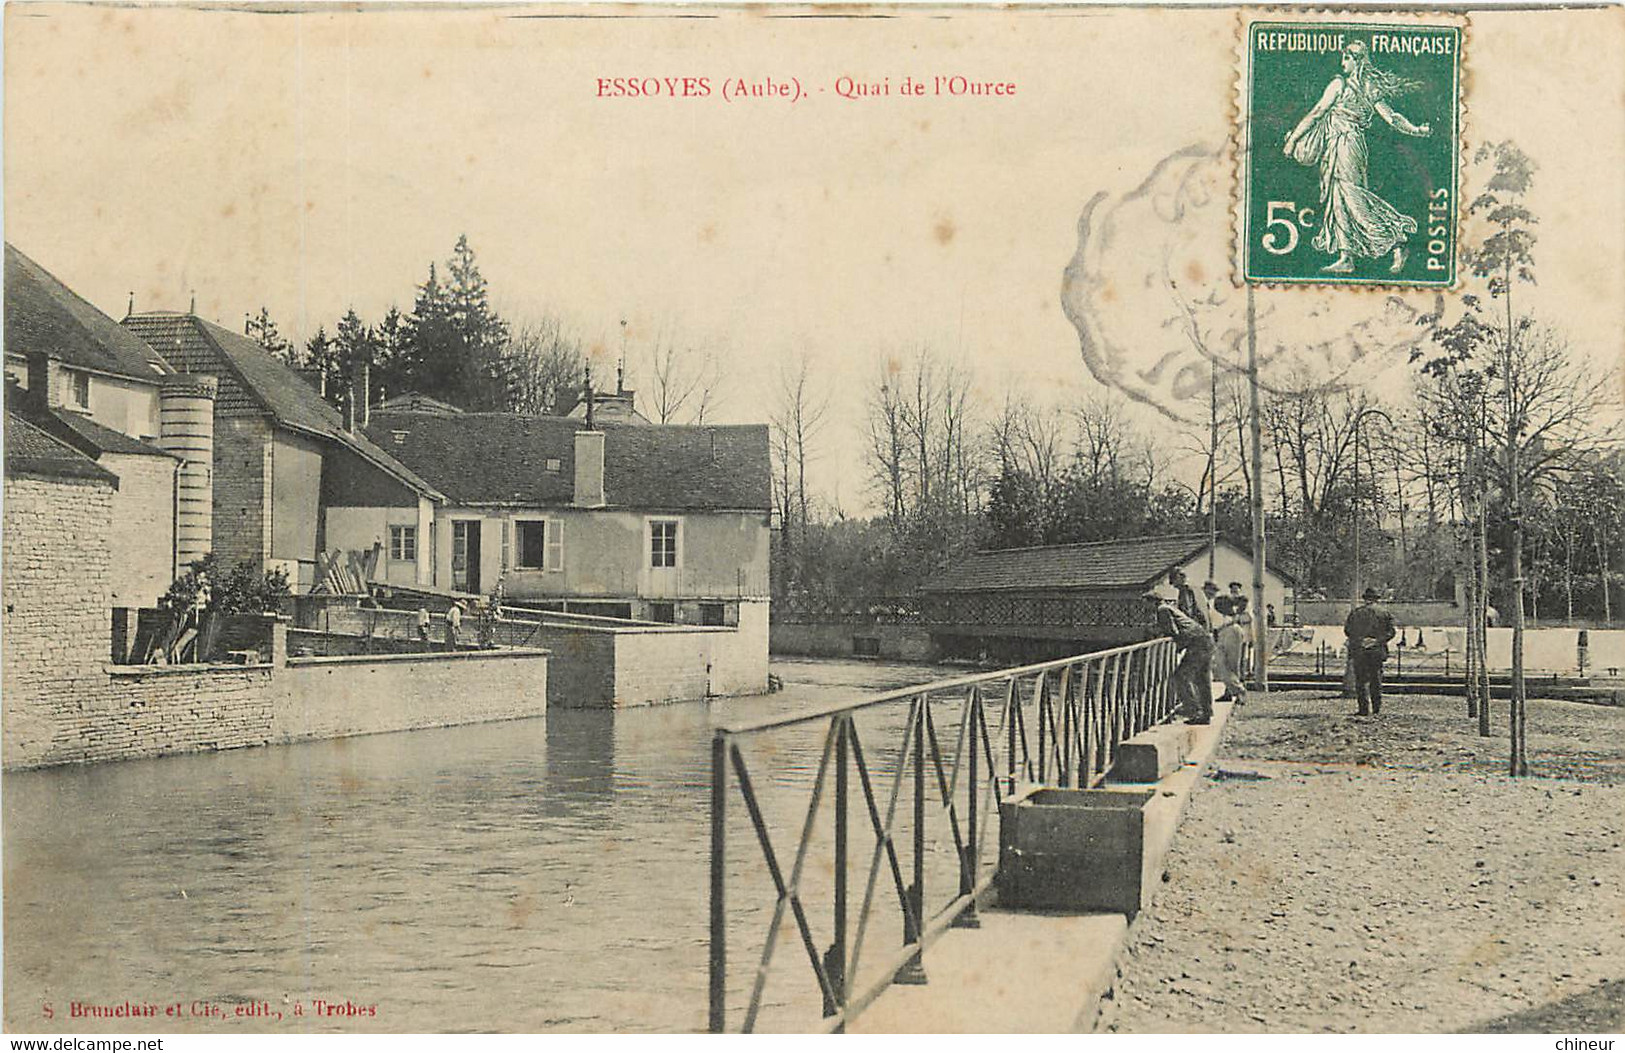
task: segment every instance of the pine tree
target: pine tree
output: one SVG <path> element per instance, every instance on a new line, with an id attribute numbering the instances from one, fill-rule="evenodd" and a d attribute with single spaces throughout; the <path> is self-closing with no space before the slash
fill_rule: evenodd
<path id="1" fill-rule="evenodd" d="M 450 326 L 455 338 L 454 346 L 460 359 L 458 373 L 464 408 L 481 410 L 504 409 L 510 404 L 513 385 L 503 354 L 509 335 L 509 327 L 490 306 L 487 283 L 479 269 L 472 249 L 464 235 L 459 237 L 447 267 L 449 278 L 446 294 Z"/>
<path id="2" fill-rule="evenodd" d="M 297 367 L 301 364 L 295 345 L 280 334 L 266 307 L 262 305 L 257 316 L 248 316 L 245 320 L 244 333 L 271 354 L 289 365 Z"/>
<path id="3" fill-rule="evenodd" d="M 365 393 L 369 401 L 376 402 L 380 379 L 375 369 L 364 369 L 363 366 L 375 366 L 378 358 L 378 342 L 373 330 L 365 325 L 352 306 L 339 322 L 333 343 L 335 375 L 328 378 L 329 393 L 337 389 L 347 397 L 353 389 L 361 397 L 359 388 L 364 373 L 368 375 L 371 390 Z"/>
<path id="4" fill-rule="evenodd" d="M 408 378 L 409 350 L 407 318 L 393 304 L 376 327 L 372 327 L 376 355 L 373 384 L 379 401 L 412 389 Z"/>
<path id="5" fill-rule="evenodd" d="M 431 262 L 426 281 L 419 287 L 412 311 L 405 321 L 405 345 L 401 371 L 404 390 L 414 390 L 461 405 L 461 360 L 450 312 L 450 302 L 446 290 L 439 282 L 436 265 Z"/>
<path id="6" fill-rule="evenodd" d="M 324 392 L 326 398 L 335 405 L 343 407 L 337 397 L 339 393 L 335 379 L 335 344 L 326 332 L 324 326 L 319 326 L 317 331 L 306 343 L 303 359 L 306 368 L 316 372 L 322 386 L 318 389 Z"/>

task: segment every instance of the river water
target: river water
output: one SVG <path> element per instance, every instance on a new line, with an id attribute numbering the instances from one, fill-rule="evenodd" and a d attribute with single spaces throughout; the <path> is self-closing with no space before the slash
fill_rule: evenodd
<path id="1" fill-rule="evenodd" d="M 787 690 L 770 696 L 607 713 L 557 710 L 540 719 L 4 775 L 4 1010 L 7 1031 L 679 1031 L 704 1029 L 706 1001 L 710 739 L 713 726 L 804 710 L 943 675 L 917 666 L 800 661 L 774 664 Z M 777 734 L 752 748 L 751 767 L 787 871 L 824 731 L 807 728 Z M 730 829 L 731 1001 L 737 1006 L 754 967 L 773 893 L 737 794 Z M 793 928 L 782 931 L 769 1003 L 800 1008 L 811 974 Z M 157 1017 L 73 1018 L 72 1004 L 153 1007 Z M 898 707 L 873 718 L 875 742 L 904 719 Z M 339 1008 L 336 1015 L 318 1014 L 317 1000 Z"/>

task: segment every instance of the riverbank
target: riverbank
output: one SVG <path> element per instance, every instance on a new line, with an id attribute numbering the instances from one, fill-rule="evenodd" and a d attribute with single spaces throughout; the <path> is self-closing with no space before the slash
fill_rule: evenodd
<path id="1" fill-rule="evenodd" d="M 1625 1022 L 1625 751 L 1625 709 L 1532 700 L 1528 717 L 1531 778 L 1505 777 L 1505 705 L 1496 706 L 1495 736 L 1480 739 L 1459 698 L 1409 696 L 1390 699 L 1380 719 L 1352 717 L 1352 703 L 1312 691 L 1257 698 L 1234 714 L 1207 790 L 1195 796 L 1166 864 L 1168 880 L 1158 901 L 1131 929 L 1117 989 L 1103 1008 L 1102 1029 L 1120 1032 L 1437 1032 L 1521 1029 L 1619 1031 Z"/>

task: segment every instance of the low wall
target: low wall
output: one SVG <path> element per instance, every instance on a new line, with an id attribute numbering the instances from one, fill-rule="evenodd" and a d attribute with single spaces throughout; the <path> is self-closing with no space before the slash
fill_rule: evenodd
<path id="1" fill-rule="evenodd" d="M 497 619 L 493 626 L 493 641 L 499 648 L 532 647 L 552 651 L 547 678 L 550 705 L 565 708 L 620 708 L 721 696 L 761 694 L 766 691 L 768 668 L 768 602 L 739 601 L 737 626 L 672 625 L 527 610 L 521 617 Z M 351 604 L 326 604 L 308 618 L 310 629 L 345 635 L 320 639 L 293 631 L 290 646 L 323 646 L 325 653 L 384 651 L 416 641 L 416 612 L 359 608 Z M 478 639 L 477 619 L 470 614 L 463 619 L 461 642 L 466 645 Z M 444 639 L 444 617 L 436 615 L 429 631 L 432 647 Z"/>
<path id="2" fill-rule="evenodd" d="M 274 635 L 273 662 L 253 665 L 102 666 L 99 672 L 74 678 L 48 699 L 33 700 L 7 693 L 5 769 L 15 769 L 228 749 L 284 742 L 542 716 L 546 713 L 548 654 L 544 650 L 516 649 L 350 657 L 288 658 L 283 626 Z"/>
<path id="3" fill-rule="evenodd" d="M 774 621 L 771 627 L 770 648 L 774 654 L 826 657 L 871 657 L 915 661 L 929 661 L 937 657 L 930 633 L 924 628 L 916 625 L 870 624 L 847 622 L 803 622 L 791 623 Z M 872 642 L 875 649 L 860 655 L 858 640 Z"/>
<path id="4" fill-rule="evenodd" d="M 6 757 L 6 768 L 76 762 L 91 762 L 168 754 L 229 749 L 266 743 L 270 739 L 276 703 L 271 665 L 243 666 L 108 666 L 103 685 L 82 684 L 78 707 L 59 711 L 49 747 L 27 757 Z"/>
<path id="5" fill-rule="evenodd" d="M 488 651 L 288 659 L 286 668 L 277 670 L 275 679 L 281 688 L 271 728 L 272 741 L 296 741 L 544 716 L 547 708 L 548 655 L 541 651 Z"/>
<path id="6" fill-rule="evenodd" d="M 432 641 L 426 644 L 416 638 L 356 635 L 357 634 L 290 629 L 288 633 L 289 654 L 291 658 L 432 653 L 444 649 L 443 644 Z"/>
<path id="7" fill-rule="evenodd" d="M 533 626 L 521 622 L 529 637 L 552 653 L 548 678 L 550 705 L 563 708 L 622 708 L 711 697 L 761 694 L 766 691 L 768 671 L 768 603 L 741 602 L 738 627 L 655 626 L 613 626 L 548 622 Z"/>
<path id="8" fill-rule="evenodd" d="M 1526 629 L 1524 657 L 1527 671 L 1577 675 L 1581 673 L 1578 644 L 1581 629 L 1560 628 Z M 1414 669 L 1431 657 L 1442 657 L 1447 650 L 1456 657 L 1465 653 L 1466 628 L 1445 626 L 1404 626 L 1401 631 L 1406 641 L 1404 665 Z M 1585 674 L 1610 677 L 1625 669 L 1625 629 L 1586 629 L 1588 644 Z M 1341 654 L 1347 641 L 1341 625 L 1307 625 L 1292 631 L 1292 644 L 1281 653 L 1312 654 L 1323 647 L 1334 654 Z M 1496 628 L 1487 630 L 1486 659 L 1492 671 L 1510 671 L 1512 635 L 1511 628 Z M 1397 650 L 1397 639 L 1390 647 L 1391 654 Z"/>
<path id="9" fill-rule="evenodd" d="M 1418 601 L 1409 602 L 1383 603 L 1384 608 L 1392 614 L 1397 625 L 1421 626 L 1459 627 L 1465 625 L 1463 609 L 1454 603 L 1446 601 Z M 1303 625 L 1343 624 L 1354 604 L 1348 599 L 1334 600 L 1298 600 L 1295 609 L 1299 623 Z"/>

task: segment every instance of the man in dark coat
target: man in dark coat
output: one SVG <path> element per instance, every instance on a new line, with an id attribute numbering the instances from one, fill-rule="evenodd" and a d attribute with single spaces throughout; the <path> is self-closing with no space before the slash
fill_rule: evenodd
<path id="1" fill-rule="evenodd" d="M 1190 724 L 1205 725 L 1211 722 L 1213 707 L 1211 673 L 1213 638 L 1207 627 L 1178 609 L 1176 595 L 1152 589 L 1143 597 L 1155 606 L 1156 635 L 1165 636 L 1173 640 L 1181 653 L 1173 673 L 1173 685 L 1182 713 Z"/>
<path id="2" fill-rule="evenodd" d="M 1359 715 L 1380 715 L 1382 670 L 1387 654 L 1387 644 L 1397 633 L 1390 613 L 1376 603 L 1381 595 L 1373 588 L 1366 588 L 1362 595 L 1363 603 L 1352 609 L 1345 623 L 1345 632 L 1354 676 Z"/>
<path id="3" fill-rule="evenodd" d="M 1205 604 L 1198 599 L 1182 569 L 1175 568 L 1168 574 L 1168 582 L 1177 592 L 1176 605 L 1179 610 L 1198 622 L 1211 629 L 1216 627 L 1211 625 Z"/>

